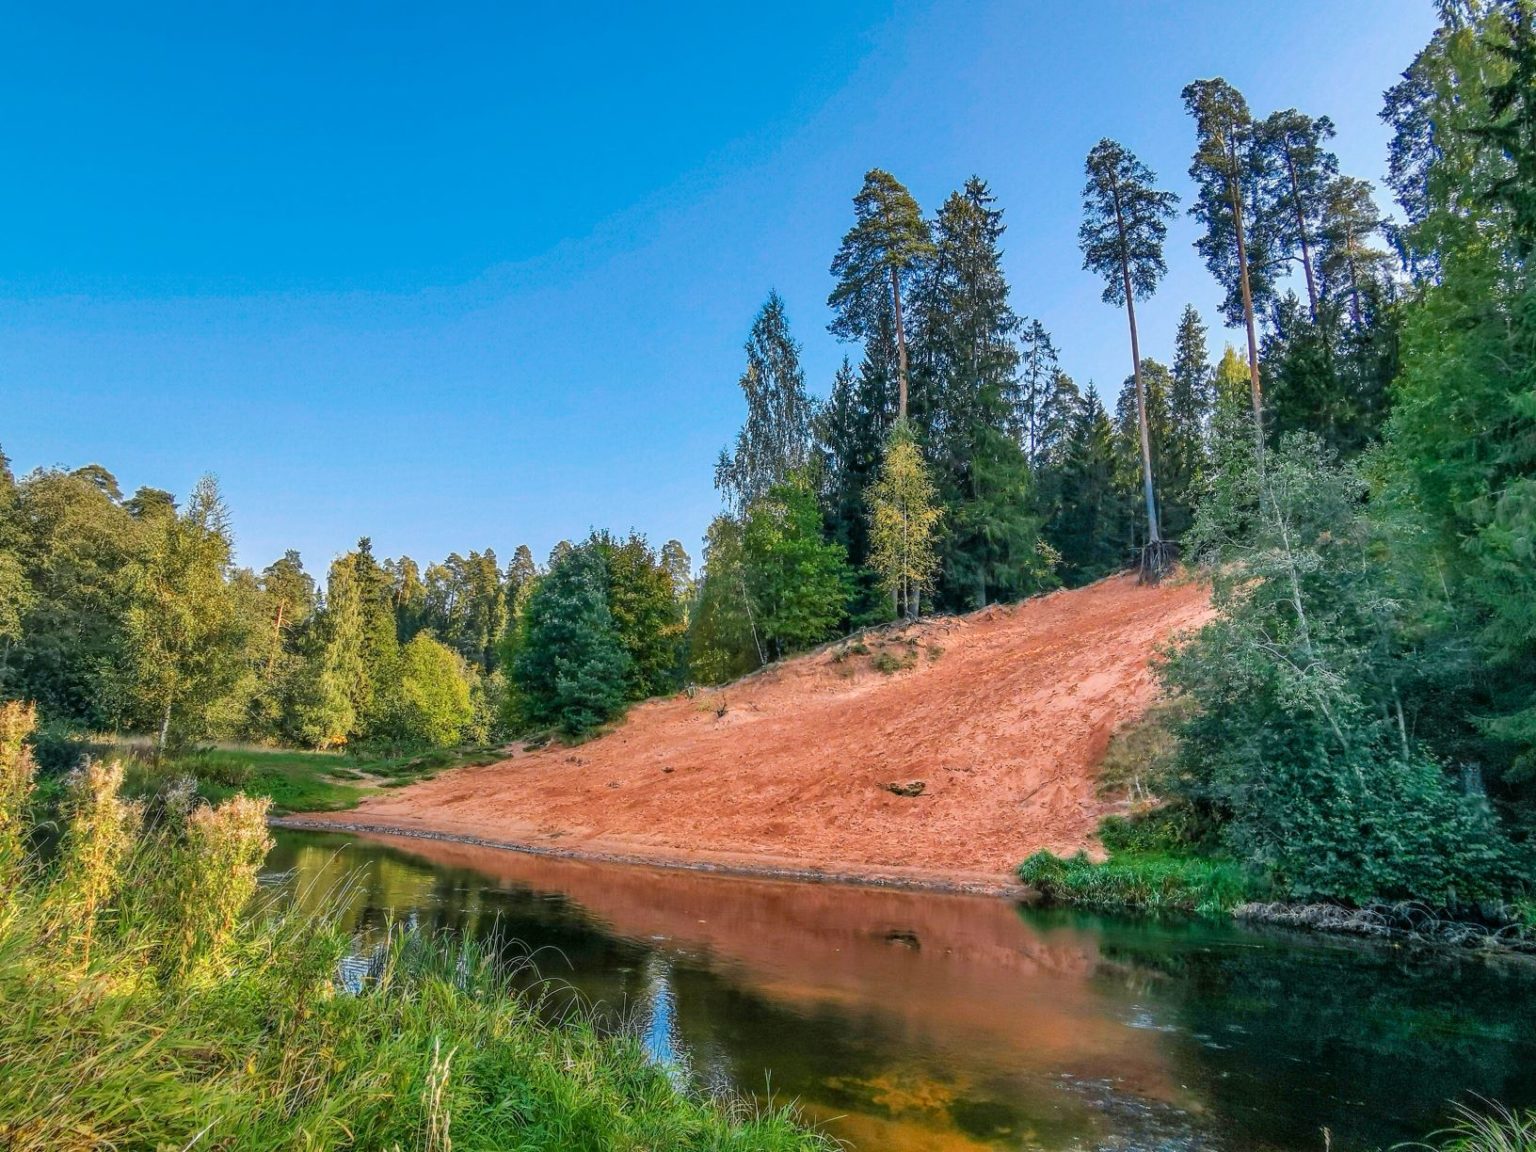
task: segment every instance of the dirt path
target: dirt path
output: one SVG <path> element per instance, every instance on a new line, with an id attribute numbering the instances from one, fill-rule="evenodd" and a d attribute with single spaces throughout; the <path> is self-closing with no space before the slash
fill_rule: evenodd
<path id="1" fill-rule="evenodd" d="M 641 704 L 614 732 L 575 748 L 547 748 L 371 797 L 354 811 L 303 817 L 303 823 L 459 838 L 553 854 L 924 886 L 996 888 L 1030 851 L 1091 849 L 1101 808 L 1093 773 L 1113 730 L 1140 715 L 1154 693 L 1147 661 L 1159 643 L 1209 617 L 1207 591 L 1193 583 L 1141 589 L 1127 576 L 964 617 L 926 621 L 787 661 L 725 688 Z M 894 795 L 885 785 L 923 784 L 917 796 Z"/>

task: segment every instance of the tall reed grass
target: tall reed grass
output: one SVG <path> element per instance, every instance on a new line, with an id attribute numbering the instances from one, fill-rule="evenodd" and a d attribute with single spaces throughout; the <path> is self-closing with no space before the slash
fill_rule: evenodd
<path id="1" fill-rule="evenodd" d="M 480 1150 L 718 1150 L 730 1152 L 830 1149 L 832 1142 L 799 1126 L 789 1113 L 680 1090 L 631 1037 L 605 1035 L 580 1016 L 548 1024 L 530 993 L 512 994 L 495 959 L 469 944 L 395 931 L 351 991 L 341 982 L 340 965 L 353 944 L 329 917 L 305 915 L 279 897 L 259 895 L 258 877 L 267 849 L 266 802 L 237 797 L 214 808 L 172 798 L 148 812 L 120 797 L 121 769 L 88 764 L 72 782 L 57 851 L 47 862 L 28 853 L 27 808 L 34 770 L 24 740 L 34 716 L 19 704 L 0 706 L 0 968 L 0 1148 L 18 1152 L 305 1149 L 452 1152 Z"/>

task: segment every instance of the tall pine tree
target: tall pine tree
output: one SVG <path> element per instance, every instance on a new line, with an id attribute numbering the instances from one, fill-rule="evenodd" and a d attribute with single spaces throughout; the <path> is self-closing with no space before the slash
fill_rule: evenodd
<path id="1" fill-rule="evenodd" d="M 1084 216 L 1079 235 L 1085 268 L 1098 274 L 1105 282 L 1103 301 L 1127 308 L 1136 398 L 1147 534 L 1141 565 L 1142 579 L 1153 584 L 1160 580 L 1172 557 L 1163 540 L 1157 507 L 1147 398 L 1143 379 L 1134 301 L 1151 296 L 1166 270 L 1162 247 L 1177 195 L 1155 188 L 1155 174 L 1118 143 L 1105 139 L 1091 151 L 1085 164 L 1087 179 L 1083 194 Z"/>
<path id="2" fill-rule="evenodd" d="M 907 418 L 909 382 L 909 350 L 902 302 L 932 251 L 931 236 L 918 204 L 904 186 L 885 170 L 873 169 L 866 174 L 862 188 L 854 200 L 855 224 L 846 234 L 830 269 L 837 282 L 827 302 L 835 314 L 829 328 L 838 337 L 865 341 L 868 356 L 872 336 L 889 331 L 896 360 L 895 373 L 897 388 L 896 416 L 899 421 Z"/>

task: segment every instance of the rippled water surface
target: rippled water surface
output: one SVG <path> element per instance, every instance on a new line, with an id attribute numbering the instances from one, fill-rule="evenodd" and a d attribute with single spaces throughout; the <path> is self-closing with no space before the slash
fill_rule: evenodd
<path id="1" fill-rule="evenodd" d="M 1445 1098 L 1475 1094 L 1517 1105 L 1536 1106 L 1536 965 L 1427 954 L 1220 925 L 1154 922 L 1038 911 L 991 899 L 740 879 L 547 859 L 443 843 L 280 831 L 269 863 L 275 878 L 313 897 L 354 873 L 346 921 L 365 939 L 391 921 L 513 940 L 532 952 L 542 974 L 641 1030 L 651 1053 L 693 1081 L 798 1101 L 805 1113 L 857 1149 L 1322 1149 L 1327 1127 L 1335 1150 L 1372 1148 L 1422 1136 L 1445 1121 Z"/>

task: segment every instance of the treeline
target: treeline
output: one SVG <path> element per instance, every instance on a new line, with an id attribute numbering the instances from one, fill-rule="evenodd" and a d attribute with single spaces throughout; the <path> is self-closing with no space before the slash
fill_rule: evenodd
<path id="1" fill-rule="evenodd" d="M 1419 899 L 1455 911 L 1530 904 L 1536 749 L 1536 291 L 1528 267 L 1536 239 L 1536 4 L 1531 0 L 1444 3 L 1440 28 L 1386 97 L 1383 117 L 1394 132 L 1388 179 L 1404 219 L 1387 221 L 1368 182 L 1340 171 L 1328 117 L 1288 108 L 1260 115 L 1222 78 L 1193 81 L 1181 94 L 1192 125 L 1190 214 L 1202 227 L 1195 249 L 1223 291 L 1222 320 L 1243 334 L 1212 368 L 1202 318 L 1185 309 L 1168 366 L 1143 353 L 1135 306 L 1155 292 L 1166 271 L 1164 240 L 1179 199 L 1126 146 L 1106 138 L 1087 154 L 1080 240 L 1086 270 L 1102 278 L 1105 302 L 1125 311 L 1130 371 L 1111 412 L 1063 373 L 1048 332 L 1014 312 L 1001 266 L 1002 218 L 984 182 L 972 178 L 929 218 L 890 173 L 869 172 L 832 268 L 832 332 L 861 345 L 820 404 L 809 401 L 780 300 L 771 297 L 753 326 L 742 383 L 749 418 L 716 470 L 729 510 L 711 526 L 691 649 L 715 675 L 735 673 L 851 626 L 929 607 L 965 609 L 1136 565 L 1156 581 L 1180 552 L 1213 582 L 1218 619 L 1160 666 L 1170 750 L 1141 782 L 1162 801 L 1119 840 L 1143 850 L 1235 858 L 1264 889 L 1311 900 Z"/>
<path id="2" fill-rule="evenodd" d="M 560 543 L 544 568 L 521 546 L 504 567 L 491 549 L 422 566 L 411 558 L 379 559 L 365 537 L 317 581 L 292 551 L 260 571 L 234 566 L 227 511 L 211 478 L 203 480 L 180 507 L 170 493 L 146 488 L 126 496 L 105 468 L 39 470 L 17 481 L 0 455 L 0 694 L 35 702 L 51 731 L 151 733 L 158 748 L 177 750 L 212 737 L 320 748 L 358 747 L 383 751 L 490 742 L 538 725 L 581 732 L 630 702 L 683 684 L 690 561 L 676 541 L 656 552 L 641 538 L 597 534 L 578 546 Z"/>
<path id="3" fill-rule="evenodd" d="M 1440 27 L 1386 97 L 1383 118 L 1394 131 L 1388 173 L 1404 222 L 1383 226 L 1362 182 L 1335 175 L 1326 122 L 1287 112 L 1258 121 L 1228 84 L 1203 80 L 1184 91 L 1197 128 L 1195 214 L 1207 225 L 1198 247 L 1227 293 L 1227 320 L 1248 330 L 1248 364 L 1219 370 L 1214 421 L 1184 549 L 1213 580 L 1218 618 L 1159 668 L 1169 699 L 1163 721 L 1174 740 L 1145 783 L 1168 801 L 1115 838 L 1135 850 L 1233 856 L 1263 883 L 1289 898 L 1361 901 L 1415 899 L 1441 909 L 1534 921 L 1532 841 L 1536 772 L 1536 293 L 1529 266 L 1536 239 L 1536 6 L 1529 0 L 1443 3 Z M 1275 269 L 1296 265 L 1307 295 L 1282 290 Z M 1393 241 L 1394 259 L 1363 242 L 1383 231 Z M 1226 391 L 1246 375 L 1246 395 Z"/>

